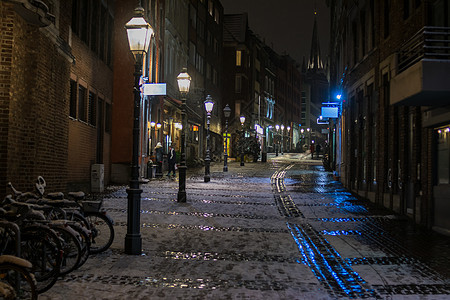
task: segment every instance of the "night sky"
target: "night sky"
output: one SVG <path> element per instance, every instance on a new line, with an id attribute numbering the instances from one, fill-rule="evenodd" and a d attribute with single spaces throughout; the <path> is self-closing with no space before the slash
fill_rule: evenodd
<path id="1" fill-rule="evenodd" d="M 308 61 L 311 45 L 314 15 L 314 7 L 317 6 L 318 16 L 318 29 L 321 40 L 320 48 L 324 64 L 329 50 L 329 10 L 326 5 L 325 0 L 260 0 L 221 0 L 225 14 L 248 12 L 249 18 L 249 27 L 256 33 L 270 46 L 279 54 L 283 54 L 284 51 L 300 63 L 301 63 L 304 55 Z"/>

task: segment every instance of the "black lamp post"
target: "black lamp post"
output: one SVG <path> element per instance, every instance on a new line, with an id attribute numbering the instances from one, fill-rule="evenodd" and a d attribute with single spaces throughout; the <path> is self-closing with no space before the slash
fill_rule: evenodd
<path id="1" fill-rule="evenodd" d="M 279 138 L 277 138 L 276 148 L 275 152 L 276 150 L 276 156 L 278 156 L 278 150 Z M 275 126 L 277 135 L 279 134 L 278 132 L 280 127 L 281 126 L 277 125 Z"/>
<path id="2" fill-rule="evenodd" d="M 287 149 L 289 153 L 291 149 L 291 142 L 290 131 L 291 127 L 289 126 L 287 126 L 287 134 L 288 132 L 287 137 L 288 141 L 287 146 L 288 144 Z"/>
<path id="3" fill-rule="evenodd" d="M 228 172 L 228 167 L 227 163 L 228 155 L 228 148 L 227 150 L 228 142 L 228 118 L 230 117 L 231 113 L 231 109 L 228 104 L 227 104 L 223 110 L 226 121 L 225 126 L 225 139 L 224 148 L 225 146 L 224 155 L 224 163 L 223 172 Z"/>
<path id="4" fill-rule="evenodd" d="M 127 233 L 125 237 L 125 254 L 140 255 L 142 250 L 142 240 L 140 232 L 140 203 L 142 190 L 139 185 L 139 163 L 138 159 L 139 155 L 140 119 L 140 88 L 139 84 L 142 71 L 143 56 L 147 53 L 151 39 L 153 34 L 153 30 L 149 23 L 144 19 L 144 10 L 141 6 L 135 9 L 134 16 L 125 26 L 127 33 L 130 49 L 134 56 L 135 60 L 134 85 L 134 104 L 133 127 L 133 142 L 130 187 L 126 190 L 128 197 L 127 220 Z"/>
<path id="5" fill-rule="evenodd" d="M 186 202 L 186 168 L 187 170 L 186 161 L 186 130 L 187 126 L 186 113 L 186 98 L 189 91 L 190 86 L 191 78 L 187 72 L 187 68 L 183 68 L 182 72 L 178 75 L 177 79 L 182 102 L 181 107 L 182 122 L 181 141 L 181 157 L 179 169 L 179 189 L 177 197 L 177 202 Z"/>
<path id="6" fill-rule="evenodd" d="M 244 142 L 245 134 L 244 130 L 245 116 L 241 116 L 240 119 L 240 120 L 242 127 L 242 138 L 243 140 L 241 144 L 242 145 L 241 150 L 241 159 L 240 166 L 244 166 L 245 165 L 244 160 Z"/>
<path id="7" fill-rule="evenodd" d="M 211 96 L 209 94 L 204 102 L 205 108 L 205 109 L 207 113 L 207 126 L 206 147 L 205 167 L 205 171 L 204 182 L 209 182 L 210 180 L 210 160 L 211 162 L 210 155 L 210 123 L 211 113 L 213 109 L 214 103 Z"/>
<path id="8" fill-rule="evenodd" d="M 281 128 L 281 155 L 285 154 L 283 153 L 284 143 L 284 128 L 285 128 L 283 124 L 282 124 L 280 128 Z"/>

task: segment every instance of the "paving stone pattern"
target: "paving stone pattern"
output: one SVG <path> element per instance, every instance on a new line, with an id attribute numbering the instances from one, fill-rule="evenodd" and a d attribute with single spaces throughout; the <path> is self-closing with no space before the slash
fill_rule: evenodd
<path id="1" fill-rule="evenodd" d="M 143 247 L 142 255 L 132 256 L 123 254 L 124 237 L 126 233 L 127 197 L 125 186 L 110 187 L 102 197 L 108 213 L 115 221 L 116 239 L 108 251 L 91 257 L 84 266 L 61 279 L 51 290 L 41 295 L 39 299 L 450 299 L 449 271 L 450 253 L 450 242 L 448 238 L 418 227 L 405 219 L 356 197 L 347 191 L 327 173 L 319 163 L 299 154 L 286 154 L 276 157 L 270 155 L 267 163 L 248 163 L 242 167 L 237 162 L 228 162 L 229 172 L 223 173 L 221 163 L 213 164 L 211 168 L 211 182 L 204 183 L 201 169 L 188 171 L 187 189 L 188 203 L 177 203 L 178 181 L 165 179 L 154 180 L 142 185 L 141 216 Z"/>

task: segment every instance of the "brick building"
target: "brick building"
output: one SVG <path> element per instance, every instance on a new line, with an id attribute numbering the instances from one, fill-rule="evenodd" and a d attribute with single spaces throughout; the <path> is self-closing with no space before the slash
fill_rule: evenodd
<path id="1" fill-rule="evenodd" d="M 90 169 L 92 164 L 108 161 L 109 138 L 107 128 L 108 105 L 112 97 L 110 86 L 112 73 L 108 65 L 111 58 L 108 35 L 111 18 L 105 1 L 90 2 L 90 8 L 97 13 L 92 23 L 86 24 L 85 14 L 78 14 L 86 9 L 87 1 L 79 1 L 74 5 L 56 0 L 44 1 L 0 1 L 1 51 L 2 76 L 1 80 L 2 130 L 1 157 L 0 194 L 4 195 L 7 180 L 13 182 L 19 189 L 30 190 L 37 176 L 42 174 L 47 181 L 47 190 L 65 190 L 90 186 Z"/>
<path id="2" fill-rule="evenodd" d="M 448 199 L 450 188 L 450 154 L 449 147 L 450 110 L 449 106 L 450 92 L 448 81 L 450 74 L 450 57 L 448 53 L 449 21 L 449 1 L 422 1 L 418 0 L 398 1 L 368 1 L 359 1 L 358 6 L 352 1 L 330 1 L 332 26 L 331 37 L 331 94 L 342 94 L 341 102 L 342 114 L 335 129 L 342 146 L 337 149 L 335 169 L 345 186 L 358 194 L 399 213 L 410 217 L 419 223 L 447 234 L 450 229 L 450 207 Z"/>

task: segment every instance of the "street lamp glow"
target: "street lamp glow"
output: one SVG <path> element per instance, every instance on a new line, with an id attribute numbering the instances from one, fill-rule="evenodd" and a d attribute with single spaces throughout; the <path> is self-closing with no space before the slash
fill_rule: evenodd
<path id="1" fill-rule="evenodd" d="M 225 130 L 224 153 L 224 163 L 223 172 L 228 172 L 228 167 L 227 163 L 228 157 L 228 120 L 231 115 L 231 109 L 227 103 L 225 107 L 223 110 L 225 118 L 226 123 L 225 124 Z"/>
<path id="2" fill-rule="evenodd" d="M 157 123 L 156 126 L 157 129 L 159 129 L 163 126 L 162 125 L 161 123 Z"/>
<path id="3" fill-rule="evenodd" d="M 302 134 L 304 133 L 304 129 L 303 128 L 300 130 Z"/>
<path id="4" fill-rule="evenodd" d="M 134 12 L 134 16 L 125 26 L 127 33 L 129 45 L 130 49 L 134 56 L 136 61 L 140 60 L 148 51 L 151 39 L 154 31 L 150 24 L 144 19 L 144 9 L 141 7 L 137 7 Z"/>
<path id="5" fill-rule="evenodd" d="M 242 126 L 242 138 L 244 141 L 245 133 L 244 128 L 245 118 L 246 120 L 245 116 L 241 115 L 240 120 L 240 122 Z M 244 166 L 245 165 L 244 160 L 245 159 L 243 145 L 243 141 L 241 145 L 242 146 L 241 151 L 241 157 L 240 166 Z"/>
<path id="6" fill-rule="evenodd" d="M 150 125 L 153 129 L 154 128 L 156 124 L 153 120 L 151 123 L 150 121 Z"/>
<path id="7" fill-rule="evenodd" d="M 186 161 L 186 130 L 187 126 L 186 107 L 186 98 L 190 88 L 191 76 L 187 72 L 187 68 L 183 68 L 182 72 L 177 76 L 178 85 L 181 96 L 181 114 L 182 118 L 181 139 L 181 156 L 179 170 L 179 188 L 177 196 L 177 202 L 183 203 L 187 201 L 186 190 L 186 168 L 187 170 Z"/>
<path id="8" fill-rule="evenodd" d="M 279 127 L 281 126 L 277 125 L 275 127 L 277 131 L 281 128 Z"/>
<path id="9" fill-rule="evenodd" d="M 185 68 L 183 68 L 182 72 L 178 75 L 177 80 L 180 93 L 185 94 L 189 93 L 190 86 L 191 80 L 191 76 L 187 73 L 187 69 Z"/>
<path id="10" fill-rule="evenodd" d="M 207 126 L 206 147 L 205 167 L 205 171 L 204 182 L 209 182 L 210 180 L 210 129 L 210 125 L 211 113 L 213 109 L 214 105 L 213 98 L 209 95 L 207 95 L 206 99 L 204 102 L 205 109 L 207 113 Z"/>
<path id="11" fill-rule="evenodd" d="M 284 131 L 285 126 L 283 125 L 281 125 L 281 130 Z"/>
<path id="12" fill-rule="evenodd" d="M 205 109 L 208 114 L 209 114 L 212 112 L 214 105 L 214 101 L 213 103 L 212 98 L 209 94 L 204 102 Z"/>
<path id="13" fill-rule="evenodd" d="M 289 126 L 287 126 L 287 131 L 290 131 L 291 127 Z"/>

